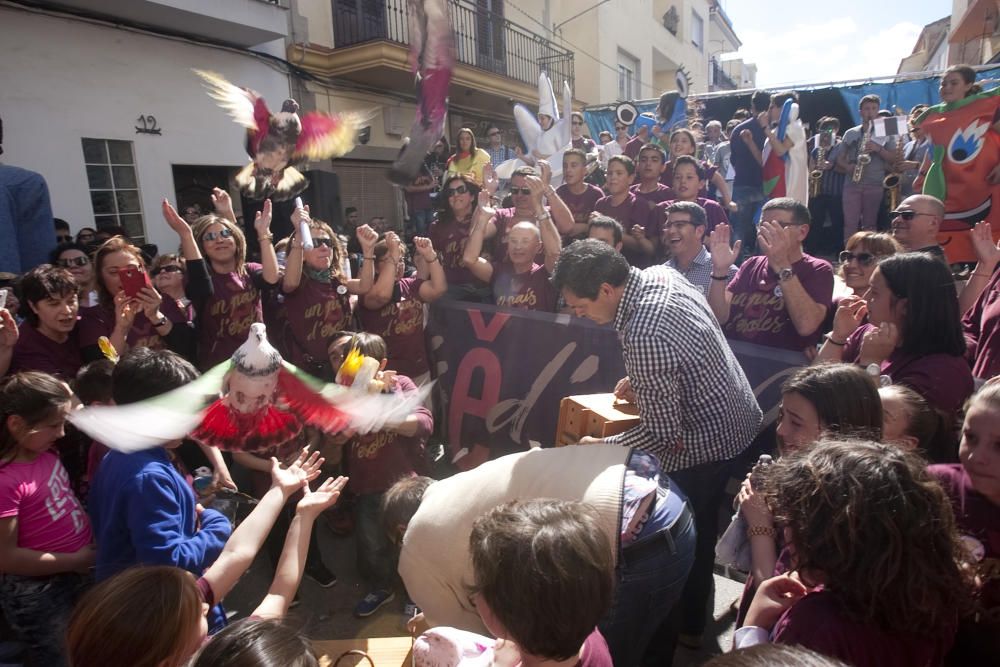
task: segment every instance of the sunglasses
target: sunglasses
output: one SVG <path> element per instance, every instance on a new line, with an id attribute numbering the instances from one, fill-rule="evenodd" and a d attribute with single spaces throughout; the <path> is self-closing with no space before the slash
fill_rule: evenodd
<path id="1" fill-rule="evenodd" d="M 155 277 L 162 273 L 177 273 L 182 272 L 181 267 L 176 265 L 167 265 L 158 268 L 151 272 L 151 276 Z"/>
<path id="2" fill-rule="evenodd" d="M 333 240 L 328 237 L 313 237 L 314 246 L 324 246 L 328 248 L 333 248 Z"/>
<path id="3" fill-rule="evenodd" d="M 206 232 L 201 239 L 205 242 L 211 242 L 219 238 L 223 239 L 227 239 L 232 238 L 233 234 L 231 230 L 227 228 L 223 228 L 220 232 Z"/>
<path id="4" fill-rule="evenodd" d="M 516 187 L 510 187 L 510 195 L 530 195 L 531 193 L 530 188 L 524 187 L 520 188 Z"/>
<path id="5" fill-rule="evenodd" d="M 76 257 L 77 258 L 60 259 L 56 262 L 60 267 L 67 268 L 85 266 L 91 262 L 87 256 Z"/>
<path id="6" fill-rule="evenodd" d="M 856 260 L 860 266 L 865 267 L 871 266 L 877 259 L 876 255 L 869 253 L 858 253 L 856 254 L 846 250 L 839 253 L 839 260 L 841 264 L 847 264 L 851 261 Z"/>
<path id="7" fill-rule="evenodd" d="M 905 221 L 909 221 L 913 220 L 916 216 L 921 215 L 931 215 L 926 213 L 920 213 L 915 211 L 909 210 L 897 210 L 895 211 L 891 211 L 890 214 L 893 218 L 900 218 Z"/>
<path id="8" fill-rule="evenodd" d="M 456 188 L 451 188 L 447 189 L 447 194 L 449 198 L 453 196 L 467 194 L 469 190 L 467 186 L 463 185 Z"/>

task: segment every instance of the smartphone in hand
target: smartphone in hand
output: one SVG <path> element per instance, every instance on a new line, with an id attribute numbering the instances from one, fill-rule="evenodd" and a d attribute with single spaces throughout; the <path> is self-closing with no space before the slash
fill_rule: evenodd
<path id="1" fill-rule="evenodd" d="M 123 291 L 130 298 L 136 297 L 141 290 L 146 287 L 152 287 L 148 274 L 143 269 L 133 266 L 129 266 L 119 271 L 119 276 Z"/>

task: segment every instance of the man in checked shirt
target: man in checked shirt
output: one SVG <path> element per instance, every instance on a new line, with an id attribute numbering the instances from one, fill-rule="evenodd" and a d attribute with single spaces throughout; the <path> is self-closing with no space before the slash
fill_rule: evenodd
<path id="1" fill-rule="evenodd" d="M 604 243 L 591 239 L 576 242 L 562 251 L 552 281 L 576 316 L 614 326 L 621 342 L 627 377 L 618 383 L 615 393 L 638 404 L 640 424 L 602 442 L 641 449 L 657 456 L 662 466 L 688 495 L 698 533 L 694 564 L 680 602 L 647 652 L 643 664 L 670 664 L 678 634 L 688 645 L 699 641 L 704 628 L 711 588 L 718 511 L 732 460 L 752 442 L 763 416 L 749 383 L 702 294 L 671 267 L 655 266 L 641 271 L 629 265 L 622 255 Z M 584 438 L 583 444 L 600 439 Z"/>

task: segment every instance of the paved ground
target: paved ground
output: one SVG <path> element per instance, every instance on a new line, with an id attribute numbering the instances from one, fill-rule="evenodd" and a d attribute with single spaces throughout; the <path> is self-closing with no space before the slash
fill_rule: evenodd
<path id="1" fill-rule="evenodd" d="M 404 602 L 402 593 L 369 619 L 356 619 L 352 613 L 354 606 L 365 594 L 356 570 L 353 538 L 334 536 L 322 519 L 316 526 L 325 562 L 338 576 L 339 582 L 330 589 L 323 589 L 306 577 L 300 590 L 302 603 L 289 615 L 293 625 L 302 627 L 309 636 L 316 639 L 336 639 L 358 637 L 380 637 L 405 635 L 405 620 L 402 613 Z M 716 591 L 713 618 L 707 631 L 704 647 L 700 652 L 679 648 L 674 663 L 675 667 L 693 667 L 702 664 L 713 655 L 720 653 L 731 645 L 734 617 L 728 613 L 731 604 L 742 592 L 742 584 L 716 575 Z M 270 582 L 272 570 L 266 554 L 260 554 L 252 567 L 227 600 L 226 607 L 242 616 L 248 615 L 263 596 Z"/>

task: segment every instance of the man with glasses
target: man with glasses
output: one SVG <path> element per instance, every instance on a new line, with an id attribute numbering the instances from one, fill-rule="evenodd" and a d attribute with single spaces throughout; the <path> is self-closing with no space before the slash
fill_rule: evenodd
<path id="1" fill-rule="evenodd" d="M 728 225 L 720 225 L 710 234 L 709 248 L 713 264 L 712 281 L 729 281 L 726 290 L 720 296 L 717 291 L 709 293 L 709 301 L 729 339 L 800 351 L 814 350 L 821 337 L 823 324 L 832 300 L 834 280 L 832 266 L 827 262 L 804 253 L 802 245 L 809 232 L 811 219 L 806 206 L 792 198 L 776 198 L 763 205 L 757 242 L 764 254 L 748 258 L 730 280 L 728 270 L 739 254 L 741 242 L 737 241 L 735 247 L 729 247 L 730 229 Z"/>
<path id="2" fill-rule="evenodd" d="M 666 205 L 666 220 L 663 226 L 662 243 L 669 250 L 670 258 L 665 264 L 678 271 L 707 298 L 712 290 L 716 291 L 714 302 L 718 304 L 725 301 L 724 295 L 726 286 L 737 273 L 737 267 L 731 264 L 725 271 L 718 274 L 726 276 L 726 280 L 711 280 L 714 270 L 711 256 L 705 246 L 705 237 L 707 226 L 707 214 L 704 208 L 697 203 L 686 201 L 675 201 Z M 715 312 L 717 319 L 721 314 Z"/>
<path id="3" fill-rule="evenodd" d="M 901 202 L 895 211 L 890 212 L 892 235 L 908 252 L 926 252 L 945 262 L 945 254 L 937 239 L 938 232 L 945 213 L 944 204 L 938 199 L 930 195 L 919 194 L 908 197 Z"/>
<path id="4" fill-rule="evenodd" d="M 492 258 L 508 258 L 508 235 L 515 225 L 521 222 L 530 222 L 539 226 L 539 215 L 536 211 L 532 190 L 529 186 L 529 177 L 539 176 L 543 184 L 543 191 L 547 204 L 544 208 L 544 215 L 549 215 L 559 234 L 564 237 L 572 234 L 574 226 L 573 214 L 551 185 L 552 172 L 549 163 L 544 160 L 539 160 L 538 169 L 528 166 L 520 167 L 512 174 L 510 192 L 513 205 L 511 208 L 497 209 L 484 230 L 486 239 L 493 238 Z"/>

